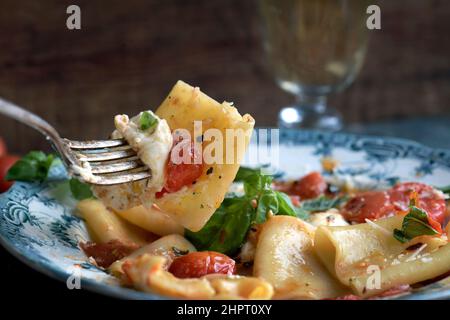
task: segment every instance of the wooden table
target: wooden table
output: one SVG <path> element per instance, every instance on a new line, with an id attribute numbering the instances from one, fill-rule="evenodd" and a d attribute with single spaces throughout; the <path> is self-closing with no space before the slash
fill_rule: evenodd
<path id="1" fill-rule="evenodd" d="M 26 107 L 42 116 L 55 125 L 64 136 L 81 139 L 104 137 L 113 129 L 112 116 L 118 113 L 135 113 L 145 108 L 156 108 L 178 78 L 199 86 L 218 100 L 233 100 L 242 112 L 253 113 L 259 126 L 275 125 L 279 107 L 292 102 L 292 98 L 277 87 L 269 70 L 261 46 L 256 0 L 201 0 L 103 1 L 81 0 L 76 2 L 82 9 L 82 30 L 69 32 L 66 27 L 66 8 L 72 1 L 51 0 L 45 1 L 2 0 L 0 15 L 0 95 Z M 396 117 L 443 114 L 450 112 L 450 43 L 449 39 L 450 19 L 450 2 L 445 0 L 426 1 L 420 0 L 378 1 L 382 10 L 382 31 L 373 31 L 365 65 L 356 83 L 344 92 L 331 98 L 330 104 L 342 111 L 348 123 L 364 123 Z M 42 137 L 32 130 L 7 119 L 0 118 L 0 136 L 5 136 L 11 150 L 17 153 L 24 153 L 31 149 L 44 149 L 49 147 Z"/>

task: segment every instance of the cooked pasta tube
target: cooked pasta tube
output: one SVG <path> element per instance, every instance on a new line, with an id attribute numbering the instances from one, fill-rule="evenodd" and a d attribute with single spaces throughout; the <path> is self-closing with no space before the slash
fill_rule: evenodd
<path id="1" fill-rule="evenodd" d="M 275 291 L 274 298 L 283 299 L 318 299 L 335 297 L 346 293 L 348 291 L 334 279 L 321 264 L 314 251 L 313 242 L 314 232 L 310 225 L 295 217 L 283 216 L 273 216 L 263 226 L 260 232 L 256 249 L 254 265 L 254 275 L 262 278 L 271 283 Z"/>
<path id="2" fill-rule="evenodd" d="M 401 243 L 393 237 L 393 229 L 401 227 L 403 216 L 399 215 L 393 217 L 351 226 L 335 227 L 320 226 L 316 231 L 315 238 L 316 252 L 327 267 L 342 283 L 350 286 L 355 294 L 366 297 L 375 295 L 397 285 L 412 284 L 438 276 L 450 270 L 450 247 L 445 238 L 425 236 L 418 237 L 407 243 Z"/>
<path id="3" fill-rule="evenodd" d="M 167 260 L 165 257 L 145 254 L 133 259 L 129 260 L 124 263 L 122 268 L 134 287 L 143 291 L 152 292 L 173 297 L 192 299 L 271 299 L 273 291 L 272 286 L 267 282 L 261 279 L 251 277 L 229 276 L 222 275 L 206 276 L 199 278 L 187 278 L 181 279 L 176 277 L 166 270 L 167 264 Z"/>
<path id="4" fill-rule="evenodd" d="M 194 246 L 187 240 L 183 237 L 177 234 L 165 236 L 135 251 L 130 255 L 122 259 L 115 262 L 109 267 L 109 271 L 114 275 L 119 276 L 123 274 L 122 266 L 125 261 L 134 259 L 144 254 L 158 255 L 166 258 L 168 263 L 169 263 L 175 258 L 177 254 L 181 253 L 185 254 L 189 252 L 195 252 L 196 250 Z"/>
<path id="5" fill-rule="evenodd" d="M 178 81 L 156 112 L 159 117 L 166 120 L 172 131 L 187 130 L 194 141 L 201 141 L 203 160 L 203 172 L 194 185 L 186 186 L 176 192 L 166 194 L 162 197 L 155 200 L 156 204 L 165 212 L 169 214 L 179 223 L 189 230 L 198 231 L 204 226 L 216 209 L 220 206 L 229 187 L 233 181 L 244 155 L 253 130 L 254 120 L 249 114 L 241 116 L 235 107 L 227 102 L 219 103 L 205 94 L 197 87 L 195 88 L 182 81 Z M 201 124 L 201 132 L 196 132 L 194 123 Z M 204 158 L 210 155 L 209 160 Z"/>
<path id="6" fill-rule="evenodd" d="M 125 273 L 135 288 L 143 291 L 156 293 L 173 297 L 195 299 L 205 299 L 212 298 L 216 292 L 208 280 L 204 278 L 182 279 L 177 278 L 165 269 L 167 264 L 167 259 L 161 256 L 145 254 L 134 259 L 125 261 L 122 267 Z"/>
<path id="7" fill-rule="evenodd" d="M 147 208 L 141 205 L 124 211 L 116 211 L 116 213 L 124 219 L 146 230 L 158 235 L 163 236 L 171 234 L 177 234 L 184 235 L 184 228 L 172 218 L 168 215 L 160 210 L 156 205 Z"/>
<path id="8" fill-rule="evenodd" d="M 206 276 L 206 277 L 216 292 L 214 298 L 217 299 L 251 299 L 261 300 L 270 299 L 273 295 L 273 288 L 271 284 L 261 278 L 241 276 L 226 276 L 217 274 Z"/>
<path id="9" fill-rule="evenodd" d="M 136 226 L 129 223 L 107 209 L 101 201 L 93 199 L 86 199 L 81 201 L 77 204 L 77 208 L 81 213 L 86 222 L 89 232 L 90 230 L 92 241 L 100 243 L 105 243 L 112 240 L 118 240 L 124 244 L 128 244 L 133 243 L 139 245 L 144 245 L 148 243 L 149 235 L 145 230 L 141 229 Z"/>

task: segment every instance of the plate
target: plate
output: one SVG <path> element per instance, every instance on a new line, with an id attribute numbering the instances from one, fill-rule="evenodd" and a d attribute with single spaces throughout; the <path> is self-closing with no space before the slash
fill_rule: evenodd
<path id="1" fill-rule="evenodd" d="M 6 193 L 0 195 L 0 242 L 10 252 L 27 265 L 49 276 L 65 282 L 70 286 L 75 286 L 79 283 L 82 288 L 110 296 L 127 299 L 164 299 L 168 297 L 140 292 L 127 288 L 121 287 L 116 279 L 89 262 L 77 246 L 78 242 L 88 240 L 88 234 L 82 219 L 72 214 L 76 201 L 71 197 L 67 180 L 67 173 L 62 165 L 53 166 L 49 176 L 49 183 L 28 183 L 18 182 Z M 288 177 L 298 177 L 312 170 L 322 171 L 321 160 L 325 157 L 331 157 L 340 163 L 334 177 L 341 181 L 350 181 L 360 187 L 390 186 L 399 181 L 413 181 L 422 182 L 436 186 L 450 185 L 450 150 L 432 149 L 411 141 L 401 139 L 372 137 L 339 133 L 335 134 L 312 131 L 284 130 L 278 133 L 280 146 L 270 151 L 279 153 L 280 162 L 271 164 L 278 174 Z M 424 287 L 409 294 L 390 298 L 393 299 L 450 299 L 450 282 L 448 278 Z M 260 143 L 265 139 L 259 139 L 252 142 L 249 149 L 251 153 L 261 149 Z M 261 133 L 268 132 L 269 139 L 277 136 L 270 135 L 270 129 L 259 129 L 254 133 L 261 138 Z"/>

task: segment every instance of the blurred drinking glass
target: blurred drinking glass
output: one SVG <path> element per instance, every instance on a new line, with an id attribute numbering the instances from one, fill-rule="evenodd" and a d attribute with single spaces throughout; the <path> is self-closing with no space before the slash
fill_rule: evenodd
<path id="1" fill-rule="evenodd" d="M 339 130 L 342 126 L 342 119 L 338 111 L 327 107 L 327 96 L 345 88 L 353 81 L 361 67 L 365 55 L 368 39 L 368 30 L 366 26 L 367 15 L 366 11 L 369 1 L 363 0 L 260 0 L 260 6 L 264 29 L 264 46 L 270 60 L 277 82 L 281 88 L 295 95 L 297 99 L 296 105 L 283 108 L 279 114 L 279 126 L 286 128 L 315 128 L 329 130 Z"/>

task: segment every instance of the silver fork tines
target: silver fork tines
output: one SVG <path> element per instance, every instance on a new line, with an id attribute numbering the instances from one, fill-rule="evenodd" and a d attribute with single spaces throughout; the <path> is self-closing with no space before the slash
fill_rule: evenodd
<path id="1" fill-rule="evenodd" d="M 88 141 L 72 141 L 64 138 L 71 151 L 79 162 L 81 162 L 81 167 L 86 168 L 85 162 L 89 164 L 92 175 L 81 175 L 80 177 L 87 182 L 100 185 L 110 185 L 135 181 L 145 179 L 151 177 L 148 167 L 137 157 L 136 153 L 124 139 Z"/>
<path id="2" fill-rule="evenodd" d="M 0 98 L 0 113 L 17 120 L 41 132 L 51 142 L 71 174 L 79 175 L 80 179 L 92 184 L 107 185 L 111 185 L 131 182 L 149 178 L 151 177 L 150 169 L 141 162 L 132 148 L 124 139 L 98 140 L 86 141 L 75 141 L 61 138 L 58 132 L 47 122 L 38 116 L 6 100 Z"/>

